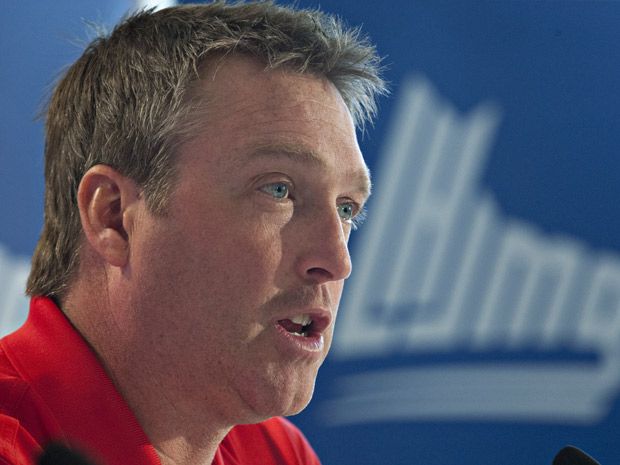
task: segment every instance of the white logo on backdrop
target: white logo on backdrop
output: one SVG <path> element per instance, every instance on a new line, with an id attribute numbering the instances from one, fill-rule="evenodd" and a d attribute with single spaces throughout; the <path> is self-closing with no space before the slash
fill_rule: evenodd
<path id="1" fill-rule="evenodd" d="M 481 105 L 465 116 L 439 97 L 428 81 L 418 77 L 404 83 L 397 116 L 378 170 L 379 176 L 372 206 L 372 220 L 360 231 L 354 254 L 355 271 L 345 289 L 332 355 L 336 361 L 368 360 L 396 355 L 517 353 L 521 351 L 586 353 L 591 357 L 565 357 L 558 361 L 543 357 L 536 360 L 482 361 L 462 355 L 458 362 L 411 365 L 346 375 L 335 382 L 335 397 L 321 406 L 326 419 L 336 424 L 397 420 L 452 420 L 552 422 L 590 424 L 601 420 L 608 412 L 620 383 L 620 259 L 613 252 L 595 253 L 586 244 L 573 238 L 545 235 L 533 225 L 502 214 L 491 193 L 481 188 L 480 176 L 501 116 L 494 105 Z"/>
<path id="2" fill-rule="evenodd" d="M 25 295 L 26 282 L 30 268 L 30 263 L 29 259 L 22 257 L 15 257 L 9 254 L 7 250 L 0 244 L 0 337 L 6 335 L 19 327 L 26 319 L 29 306 L 28 298 Z"/>

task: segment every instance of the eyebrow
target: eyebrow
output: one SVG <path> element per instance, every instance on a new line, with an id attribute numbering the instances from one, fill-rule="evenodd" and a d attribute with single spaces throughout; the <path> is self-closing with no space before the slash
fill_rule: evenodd
<path id="1" fill-rule="evenodd" d="M 284 158 L 296 162 L 300 162 L 309 166 L 319 168 L 325 168 L 327 165 L 324 159 L 314 151 L 295 144 L 277 143 L 279 144 L 267 144 L 261 145 L 252 150 L 248 157 L 240 157 L 235 159 L 235 163 L 245 163 L 247 159 L 264 158 Z M 357 190 L 363 194 L 366 199 L 371 195 L 372 186 L 369 168 L 352 171 L 346 176 L 359 186 Z"/>

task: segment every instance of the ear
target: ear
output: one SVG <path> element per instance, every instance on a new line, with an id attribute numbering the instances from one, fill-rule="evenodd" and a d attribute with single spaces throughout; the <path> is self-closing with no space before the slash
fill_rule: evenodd
<path id="1" fill-rule="evenodd" d="M 83 177 L 78 188 L 78 205 L 82 226 L 86 239 L 90 245 L 103 260 L 113 266 L 121 267 L 126 264 L 129 256 L 129 240 L 140 197 L 140 191 L 134 181 L 126 177 L 107 165 L 96 165 L 88 170 Z"/>

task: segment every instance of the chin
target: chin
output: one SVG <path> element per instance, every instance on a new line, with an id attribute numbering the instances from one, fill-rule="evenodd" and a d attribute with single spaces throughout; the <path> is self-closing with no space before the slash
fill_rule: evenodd
<path id="1" fill-rule="evenodd" d="M 287 393 L 288 394 L 283 400 L 289 400 L 282 403 L 283 409 L 280 415 L 285 416 L 289 416 L 297 414 L 304 410 L 310 402 L 314 393 L 316 376 L 296 385 L 295 388 Z"/>
<path id="2" fill-rule="evenodd" d="M 276 389 L 275 393 L 273 390 L 268 394 L 269 390 L 261 392 L 254 392 L 250 397 L 246 403 L 251 407 L 252 423 L 256 423 L 277 416 L 290 416 L 298 414 L 305 409 L 310 402 L 314 391 L 314 382 L 301 386 L 296 386 L 291 390 L 292 386 L 288 385 L 283 389 Z"/>
<path id="3" fill-rule="evenodd" d="M 303 411 L 307 407 L 311 400 L 313 392 L 311 392 L 303 398 L 298 399 L 293 403 L 289 407 L 286 411 L 281 414 L 283 416 L 290 416 L 295 415 Z"/>

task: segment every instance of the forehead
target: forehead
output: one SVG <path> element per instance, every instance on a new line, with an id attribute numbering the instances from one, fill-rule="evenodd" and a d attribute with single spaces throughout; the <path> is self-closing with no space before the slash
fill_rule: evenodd
<path id="1" fill-rule="evenodd" d="M 296 73 L 286 69 L 265 70 L 265 65 L 251 58 L 235 56 L 213 61 L 208 65 L 199 84 L 193 91 L 205 102 L 200 118 L 200 126 L 191 145 L 200 149 L 191 151 L 218 163 L 242 163 L 244 158 L 257 154 L 263 155 L 273 147 L 290 159 L 298 152 L 300 160 L 313 161 L 316 166 L 321 165 L 341 169 L 345 166 L 354 167 L 355 171 L 367 170 L 357 142 L 353 121 L 346 105 L 334 85 L 325 78 L 309 74 Z"/>
<path id="2" fill-rule="evenodd" d="M 296 111 L 304 112 L 299 116 L 308 114 L 303 110 L 312 111 L 314 106 L 321 106 L 322 110 L 331 114 L 341 114 L 353 124 L 343 100 L 334 85 L 324 77 L 308 73 L 297 73 L 285 67 L 269 69 L 261 62 L 253 58 L 240 55 L 234 55 L 208 61 L 198 90 L 207 98 L 209 109 L 205 115 L 212 123 L 213 116 L 219 119 L 230 117 L 237 120 L 241 115 L 237 112 L 241 111 L 250 117 L 263 115 L 267 116 L 288 107 L 297 107 Z"/>

